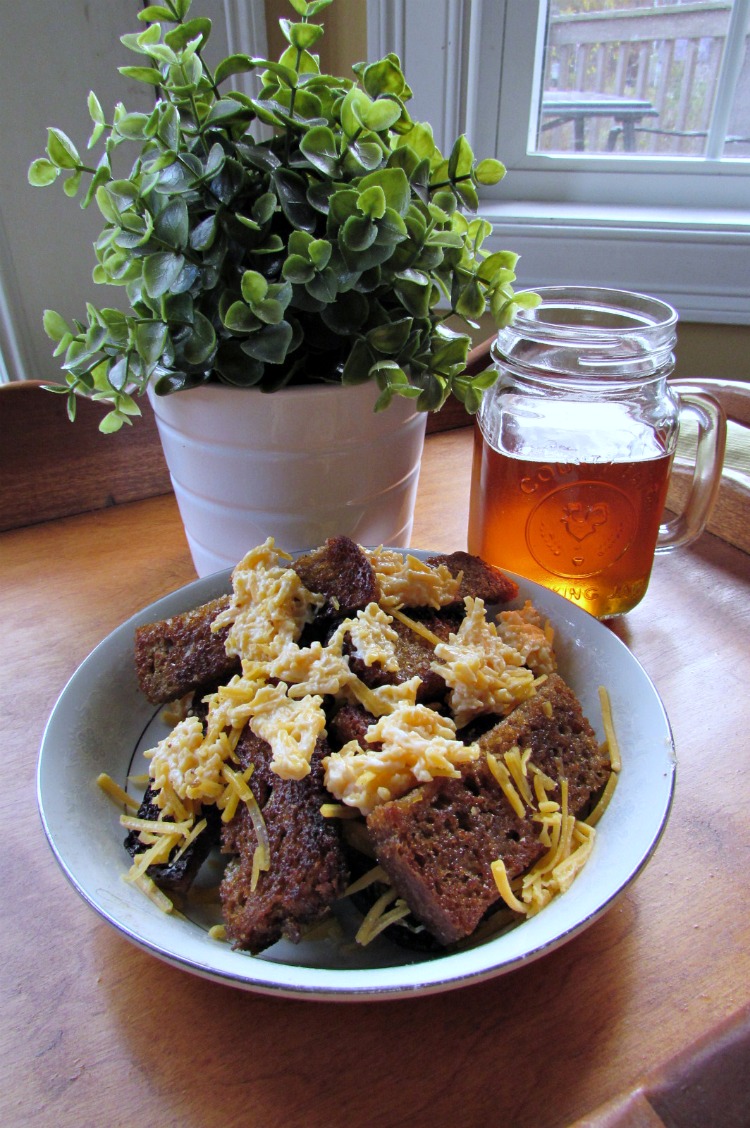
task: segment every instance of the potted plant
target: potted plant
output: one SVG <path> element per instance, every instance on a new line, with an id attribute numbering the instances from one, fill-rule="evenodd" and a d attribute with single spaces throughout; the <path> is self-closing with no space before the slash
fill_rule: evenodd
<path id="1" fill-rule="evenodd" d="M 120 72 L 155 89 L 151 113 L 130 113 L 119 103 L 108 120 L 94 92 L 87 102 L 93 125 L 89 148 L 101 145 L 99 161 L 86 160 L 63 130 L 49 128 L 46 155 L 30 164 L 29 181 L 41 187 L 62 179 L 66 194 L 99 207 L 105 224 L 95 246 L 94 282 L 123 287 L 129 309 L 88 306 L 86 319 L 72 323 L 47 310 L 43 321 L 61 359 L 66 383 L 50 388 L 67 395 L 71 420 L 79 394 L 110 404 L 101 429 L 111 433 L 140 413 L 136 397 L 148 392 L 162 431 L 182 431 L 185 411 L 204 438 L 211 431 L 224 454 L 240 445 L 256 457 L 263 437 L 289 429 L 288 443 L 299 459 L 292 473 L 312 474 L 298 446 L 305 435 L 325 430 L 329 445 L 352 446 L 343 477 L 351 527 L 335 529 L 378 540 L 359 518 L 359 494 L 351 476 L 365 456 L 349 417 L 337 419 L 341 403 L 350 403 L 367 437 L 384 425 L 381 414 L 424 434 L 424 412 L 439 410 L 451 393 L 474 412 L 494 373 L 465 374 L 470 334 L 448 327 L 449 319 L 471 329 L 486 310 L 500 327 L 535 296 L 513 291 L 517 255 L 483 250 L 491 225 L 475 215 L 478 185 L 497 183 L 505 171 L 497 159 L 476 160 L 464 135 L 444 158 L 428 125 L 412 120 L 406 107 L 411 94 L 396 55 L 354 66 L 351 79 L 322 74 L 314 50 L 324 31 L 316 19 L 333 0 L 289 0 L 296 19 L 279 21 L 288 45 L 278 62 L 235 54 L 209 67 L 206 54 L 212 21 L 190 13 L 191 0 L 165 0 L 139 11 L 144 29 L 121 39 L 140 59 Z M 254 507 L 267 515 L 279 505 L 311 506 L 318 488 L 310 478 L 301 497 L 278 480 L 280 446 L 273 447 L 275 495 Z M 180 494 L 188 459 L 183 435 L 176 463 L 164 444 L 186 527 L 186 500 Z M 255 71 L 261 87 L 255 97 L 229 87 L 232 76 Z M 213 400 L 229 402 L 230 424 L 207 422 Z M 295 548 L 321 531 L 308 523 L 304 534 L 289 532 Z M 373 452 L 376 462 L 390 462 L 378 433 Z M 322 417 L 334 426 L 316 423 L 310 414 L 326 394 Z M 289 417 L 295 398 L 302 418 L 295 428 Z M 365 494 L 379 495 L 369 467 Z M 247 431 L 254 420 L 261 431 L 257 442 Z M 242 491 L 256 497 L 255 478 Z M 198 475 L 205 485 L 205 449 Z"/>

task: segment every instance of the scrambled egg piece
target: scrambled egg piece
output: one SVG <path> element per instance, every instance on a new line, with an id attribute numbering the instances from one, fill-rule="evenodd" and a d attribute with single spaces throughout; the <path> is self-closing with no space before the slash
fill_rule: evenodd
<path id="1" fill-rule="evenodd" d="M 521 609 L 500 612 L 496 619 L 498 635 L 508 645 L 512 647 L 522 655 L 524 662 L 536 676 L 553 673 L 557 667 L 556 657 L 553 649 L 554 631 L 550 623 L 544 619 L 528 599 Z"/>
<path id="2" fill-rule="evenodd" d="M 449 699 L 457 728 L 461 728 L 477 716 L 488 713 L 507 715 L 517 704 L 535 694 L 534 674 L 523 666 L 523 656 L 499 637 L 496 626 L 485 618 L 484 600 L 469 597 L 465 600 L 466 614 L 456 634 L 451 634 L 449 640 L 434 647 L 437 661 L 432 663 L 432 669 L 441 675 L 451 690 Z"/>
<path id="3" fill-rule="evenodd" d="M 226 646 L 227 653 L 246 660 L 267 661 L 277 657 L 287 644 L 299 638 L 304 625 L 312 620 L 316 609 L 322 605 L 323 597 L 309 592 L 295 571 L 279 562 L 287 557 L 276 549 L 273 538 L 268 538 L 264 544 L 251 550 L 235 568 L 232 574 L 233 593 L 230 604 L 212 623 L 213 632 L 230 625 Z"/>
<path id="4" fill-rule="evenodd" d="M 351 741 L 325 759 L 325 786 L 337 799 L 347 805 L 358 808 L 363 815 L 369 814 L 377 805 L 403 795 L 417 785 L 439 776 L 457 777 L 459 773 L 455 765 L 475 760 L 480 752 L 477 744 L 466 745 L 455 739 L 456 727 L 452 721 L 425 706 L 403 702 L 392 712 L 384 716 L 368 728 L 365 738 L 367 745 L 380 744 L 380 748 L 364 751 L 356 741 Z"/>
<path id="5" fill-rule="evenodd" d="M 381 547 L 366 553 L 374 569 L 381 592 L 381 606 L 388 609 L 406 606 L 439 608 L 455 601 L 461 582 L 461 574 L 454 578 L 444 564 L 434 567 L 429 565 L 410 554 L 404 554 Z"/>

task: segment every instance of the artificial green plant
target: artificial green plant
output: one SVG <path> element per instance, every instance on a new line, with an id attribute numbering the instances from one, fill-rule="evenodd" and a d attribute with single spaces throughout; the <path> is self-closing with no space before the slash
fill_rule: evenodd
<path id="1" fill-rule="evenodd" d="M 234 54 L 210 68 L 205 54 L 212 21 L 190 15 L 191 0 L 166 0 L 138 12 L 146 28 L 121 40 L 141 58 L 138 65 L 118 68 L 124 76 L 153 87 L 156 98 L 151 113 L 129 112 L 118 103 L 109 122 L 94 92 L 87 102 L 94 128 L 87 147 L 103 146 L 97 163 L 86 161 L 66 133 L 50 127 L 46 155 L 30 164 L 29 182 L 45 187 L 62 177 L 65 192 L 86 207 L 95 201 L 105 222 L 95 246 L 94 282 L 124 287 L 131 311 L 88 305 L 86 320 L 70 324 L 56 312 L 45 311 L 44 326 L 62 360 L 66 383 L 50 387 L 66 394 L 72 419 L 78 393 L 111 404 L 101 429 L 112 432 L 140 411 L 134 398 L 151 382 L 159 395 L 214 381 L 271 391 L 298 382 L 379 383 L 378 409 L 396 394 L 415 398 L 419 410 L 437 410 L 452 391 L 473 412 L 495 375 L 490 371 L 470 379 L 464 372 L 471 337 L 447 327 L 448 317 L 470 329 L 487 310 L 499 327 L 511 320 L 515 306 L 534 304 L 534 295 L 514 292 L 516 254 L 483 250 L 492 225 L 476 215 L 479 185 L 499 182 L 505 171 L 497 159 L 476 161 L 466 136 L 459 137 L 447 158 L 438 150 L 429 125 L 412 120 L 406 107 L 411 93 L 396 55 L 354 66 L 352 79 L 322 74 L 314 49 L 325 29 L 315 20 L 333 0 L 289 0 L 297 18 L 279 22 L 288 45 L 278 62 Z M 232 76 L 255 71 L 261 84 L 257 98 L 229 87 Z M 136 152 L 126 177 L 115 173 L 129 147 Z"/>

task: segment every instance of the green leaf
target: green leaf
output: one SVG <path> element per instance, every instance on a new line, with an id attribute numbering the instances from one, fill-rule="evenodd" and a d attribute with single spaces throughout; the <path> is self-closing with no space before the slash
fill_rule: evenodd
<path id="1" fill-rule="evenodd" d="M 300 255 L 292 254 L 285 259 L 282 269 L 282 276 L 291 283 L 297 285 L 303 285 L 312 279 L 315 274 L 315 269 L 312 263 L 306 258 Z"/>
<path id="2" fill-rule="evenodd" d="M 217 66 L 214 72 L 214 80 L 217 86 L 222 82 L 233 75 L 251 72 L 256 68 L 259 61 L 245 54 L 238 53 L 229 56 L 222 60 Z"/>
<path id="3" fill-rule="evenodd" d="M 475 176 L 478 183 L 486 185 L 493 185 L 499 182 L 505 175 L 506 171 L 505 167 L 500 161 L 493 159 L 484 159 L 477 164 L 475 170 Z"/>
<path id="4" fill-rule="evenodd" d="M 140 10 L 137 14 L 137 18 L 145 22 L 151 22 L 161 19 L 172 21 L 174 17 L 171 11 L 167 8 L 160 5 L 151 5 Z"/>
<path id="5" fill-rule="evenodd" d="M 360 339 L 355 342 L 345 362 L 342 374 L 342 384 L 347 385 L 355 385 L 363 383 L 370 379 L 370 370 L 374 360 L 372 353 L 364 340 Z"/>
<path id="6" fill-rule="evenodd" d="M 286 40 L 295 48 L 299 50 L 309 50 L 325 34 L 322 26 L 311 23 L 295 23 L 286 19 L 279 19 L 279 26 Z"/>
<path id="7" fill-rule="evenodd" d="M 310 242 L 308 249 L 311 261 L 313 262 L 317 269 L 322 270 L 327 266 L 330 260 L 333 248 L 331 244 L 327 240 L 319 239 Z"/>
<path id="8" fill-rule="evenodd" d="M 127 78 L 154 86 L 160 86 L 163 80 L 161 72 L 157 68 L 142 66 L 124 66 L 117 68 L 120 74 Z"/>
<path id="9" fill-rule="evenodd" d="M 256 271 L 249 270 L 244 272 L 241 281 L 241 288 L 242 294 L 246 302 L 251 305 L 255 302 L 261 301 L 265 298 L 268 291 L 268 283 L 264 276 Z"/>
<path id="10" fill-rule="evenodd" d="M 292 326 L 287 321 L 283 321 L 278 324 L 265 326 L 259 331 L 251 335 L 243 344 L 244 351 L 250 356 L 259 361 L 272 364 L 281 364 L 285 359 L 293 334 Z"/>
<path id="11" fill-rule="evenodd" d="M 60 341 L 71 331 L 67 323 L 61 315 L 51 310 L 45 310 L 43 314 L 43 326 L 46 333 L 53 341 Z"/>
<path id="12" fill-rule="evenodd" d="M 187 203 L 182 199 L 178 198 L 168 203 L 157 216 L 154 223 L 154 231 L 158 239 L 163 243 L 177 250 L 182 250 L 188 245 L 189 237 L 189 219 Z"/>
<path id="13" fill-rule="evenodd" d="M 374 132 L 382 132 L 390 128 L 402 115 L 403 109 L 401 104 L 389 98 L 379 98 L 365 109 L 362 114 L 363 123 L 366 128 Z"/>
<path id="14" fill-rule="evenodd" d="M 408 317 L 394 322 L 386 323 L 371 330 L 367 335 L 368 344 L 379 353 L 392 356 L 397 356 L 406 344 L 413 324 L 412 318 Z"/>
<path id="15" fill-rule="evenodd" d="M 373 186 L 381 188 L 385 196 L 387 206 L 394 209 L 399 215 L 404 216 L 408 210 L 411 200 L 410 182 L 402 168 L 388 168 L 369 174 L 362 179 L 359 186 L 360 194 L 365 190 Z"/>
<path id="16" fill-rule="evenodd" d="M 46 158 L 38 158 L 31 163 L 27 174 L 29 183 L 33 186 L 46 186 L 54 182 L 60 174 L 60 170 L 58 166 L 54 164 Z"/>
<path id="17" fill-rule="evenodd" d="M 119 431 L 127 419 L 114 410 L 103 417 L 99 424 L 99 431 L 105 434 L 111 434 Z"/>
<path id="18" fill-rule="evenodd" d="M 395 58 L 390 56 L 367 66 L 363 71 L 362 79 L 365 90 L 371 98 L 375 99 L 382 94 L 394 94 L 400 98 L 407 88 L 403 73 Z"/>
<path id="19" fill-rule="evenodd" d="M 223 315 L 222 320 L 225 326 L 230 332 L 243 334 L 257 331 L 260 321 L 243 301 L 237 301 L 232 303 Z"/>
<path id="20" fill-rule="evenodd" d="M 151 366 L 157 363 L 165 348 L 167 337 L 167 326 L 161 322 L 154 321 L 142 322 L 136 326 L 135 341 L 137 351 L 147 365 Z"/>
<path id="21" fill-rule="evenodd" d="M 344 224 L 341 235 L 342 244 L 347 250 L 356 252 L 363 251 L 372 246 L 377 235 L 377 226 L 365 216 L 351 216 Z"/>
<path id="22" fill-rule="evenodd" d="M 396 141 L 397 147 L 408 146 L 418 159 L 428 159 L 432 164 L 432 159 L 437 152 L 431 126 L 424 123 L 414 123 L 412 127 Z"/>
<path id="23" fill-rule="evenodd" d="M 476 279 L 472 279 L 460 289 L 458 299 L 455 305 L 455 309 L 461 316 L 472 320 L 480 317 L 486 308 L 486 303 L 483 290 Z"/>
<path id="24" fill-rule="evenodd" d="M 51 161 L 60 168 L 67 169 L 76 169 L 81 163 L 77 149 L 68 136 L 59 129 L 48 128 L 48 134 L 47 153 Z"/>
<path id="25" fill-rule="evenodd" d="M 315 230 L 317 220 L 316 214 L 309 204 L 306 197 L 306 181 L 302 176 L 281 168 L 274 171 L 272 178 L 273 185 L 285 216 L 291 225 L 295 228 L 311 232 Z"/>
<path id="26" fill-rule="evenodd" d="M 114 128 L 117 134 L 124 138 L 134 141 L 141 141 L 146 139 L 146 131 L 149 121 L 148 115 L 140 113 L 125 113 L 117 118 Z"/>
<path id="27" fill-rule="evenodd" d="M 383 151 L 379 144 L 372 142 L 367 142 L 359 140 L 351 142 L 347 156 L 354 158 L 356 161 L 366 172 L 376 170 L 383 162 Z"/>
<path id="28" fill-rule="evenodd" d="M 90 91 L 88 95 L 87 104 L 90 116 L 93 123 L 98 126 L 105 126 L 105 118 L 103 110 L 98 98 L 94 92 Z"/>
<path id="29" fill-rule="evenodd" d="M 352 87 L 344 98 L 340 111 L 340 118 L 342 127 L 348 136 L 353 137 L 359 132 L 363 124 L 363 115 L 372 102 L 365 92 L 356 87 Z"/>
<path id="30" fill-rule="evenodd" d="M 386 207 L 386 197 L 382 187 L 378 184 L 374 184 L 360 193 L 357 205 L 360 211 L 366 216 L 372 219 L 380 219 L 385 215 Z"/>
<path id="31" fill-rule="evenodd" d="M 82 178 L 82 170 L 78 170 L 71 176 L 66 178 L 63 185 L 63 190 L 68 197 L 73 197 L 77 194 Z"/>
<path id="32" fill-rule="evenodd" d="M 143 264 L 143 279 L 146 292 L 153 298 L 161 297 L 168 291 L 182 270 L 184 259 L 182 255 L 171 252 L 158 252 L 145 258 Z"/>
<path id="33" fill-rule="evenodd" d="M 197 17 L 182 24 L 166 33 L 164 37 L 164 42 L 175 51 L 179 51 L 187 46 L 193 40 L 199 40 L 199 49 L 203 48 L 210 35 L 212 27 L 212 21 L 206 17 Z"/>
<path id="34" fill-rule="evenodd" d="M 300 150 L 312 165 L 328 176 L 335 176 L 338 169 L 339 155 L 335 137 L 333 131 L 327 126 L 312 126 L 303 136 L 300 142 Z"/>
<path id="35" fill-rule="evenodd" d="M 196 311 L 191 333 L 184 344 L 182 351 L 186 361 L 190 364 L 198 365 L 206 361 L 212 353 L 216 345 L 216 336 L 211 322 L 200 312 Z"/>
<path id="36" fill-rule="evenodd" d="M 474 186 L 470 181 L 464 181 L 462 182 L 457 182 L 455 186 L 455 190 L 461 199 L 464 205 L 474 211 L 476 211 L 479 205 L 479 200 L 478 195 Z"/>
<path id="37" fill-rule="evenodd" d="M 275 195 L 271 192 L 267 192 L 258 198 L 253 205 L 252 212 L 253 217 L 259 225 L 263 225 L 271 221 L 276 210 L 278 203 Z"/>

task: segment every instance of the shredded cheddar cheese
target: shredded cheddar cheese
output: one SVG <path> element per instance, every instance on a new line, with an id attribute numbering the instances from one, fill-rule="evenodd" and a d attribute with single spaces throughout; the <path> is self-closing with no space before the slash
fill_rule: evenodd
<path id="1" fill-rule="evenodd" d="M 357 807 L 365 816 L 377 805 L 403 795 L 416 785 L 440 776 L 458 777 L 457 765 L 475 760 L 480 752 L 477 744 L 467 745 L 456 739 L 456 724 L 426 706 L 402 703 L 398 708 L 380 718 L 365 734 L 366 744 L 378 746 L 365 751 L 356 741 L 351 741 L 325 759 L 325 785 L 334 796 L 346 805 Z"/>
<path id="2" fill-rule="evenodd" d="M 455 578 L 444 564 L 434 567 L 429 565 L 410 554 L 405 554 L 381 547 L 373 551 L 364 550 L 373 566 L 381 592 L 380 605 L 388 610 L 405 606 L 439 608 L 455 601 L 461 582 L 461 573 Z"/>
<path id="3" fill-rule="evenodd" d="M 524 665 L 528 666 L 536 676 L 553 673 L 557 667 L 556 656 L 553 648 L 554 640 L 554 631 L 549 622 L 544 622 L 542 618 L 531 602 L 527 600 L 522 609 L 501 611 L 496 618 L 498 636 L 509 646 L 518 652 L 522 657 Z"/>
<path id="4" fill-rule="evenodd" d="M 518 704 L 535 694 L 535 676 L 530 669 L 524 667 L 522 656 L 500 638 L 496 626 L 485 618 L 484 600 L 469 597 L 465 600 L 466 614 L 457 633 L 451 635 L 448 642 L 440 642 L 435 648 L 436 661 L 432 663 L 433 670 L 440 674 L 451 689 L 449 701 L 459 729 L 479 715 L 490 713 L 506 715 Z"/>
<path id="5" fill-rule="evenodd" d="M 354 620 L 346 620 L 344 626 L 351 640 L 354 655 L 368 667 L 378 664 L 390 672 L 395 672 L 400 669 L 393 645 L 398 641 L 398 635 L 391 625 L 393 619 L 376 603 L 370 603 L 364 610 L 360 610 Z"/>
<path id="6" fill-rule="evenodd" d="M 263 545 L 251 550 L 235 568 L 232 574 L 233 594 L 228 608 L 217 616 L 212 625 L 215 632 L 229 625 L 226 647 L 227 653 L 246 660 L 266 661 L 277 656 L 286 644 L 298 638 L 305 623 L 311 621 L 315 610 L 322 605 L 323 598 L 308 591 L 294 570 L 280 563 L 289 557 L 276 549 L 273 538 L 268 538 Z"/>

